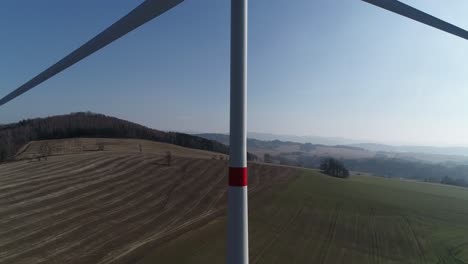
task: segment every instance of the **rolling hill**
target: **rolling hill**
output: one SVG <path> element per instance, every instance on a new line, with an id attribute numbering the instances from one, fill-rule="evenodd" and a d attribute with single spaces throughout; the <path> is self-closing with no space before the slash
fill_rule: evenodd
<path id="1" fill-rule="evenodd" d="M 468 262 L 468 193 L 466 189 L 443 185 L 385 179 L 378 177 L 355 176 L 345 180 L 325 176 L 313 170 L 304 170 L 292 183 L 260 200 L 252 201 L 249 209 L 250 251 L 250 263 L 260 264 L 275 263 L 313 263 L 334 264 L 338 263 L 373 264 L 379 263 L 390 264 L 451 263 L 455 264 Z M 163 246 L 155 248 L 136 264 L 165 263 L 191 264 L 196 263 L 223 263 L 225 259 L 226 245 L 225 241 L 226 221 L 225 217 L 220 217 L 205 226 L 182 235 Z"/>
<path id="2" fill-rule="evenodd" d="M 446 148 L 430 147 L 404 146 L 394 146 L 378 144 L 369 144 L 363 143 L 359 144 L 341 145 L 316 144 L 291 141 L 284 141 L 275 139 L 273 134 L 269 135 L 274 139 L 268 140 L 261 140 L 254 138 L 248 138 L 248 146 L 249 150 L 260 158 L 266 153 L 273 155 L 279 155 L 279 154 L 296 156 L 301 153 L 307 156 L 326 157 L 331 157 L 339 159 L 351 159 L 380 158 L 397 159 L 416 162 L 431 163 L 435 164 L 440 163 L 447 163 L 453 165 L 468 165 L 468 156 L 465 155 L 465 148 L 461 147 Z M 194 135 L 219 142 L 226 145 L 229 145 L 229 136 L 225 134 L 210 133 L 194 134 Z M 255 133 L 251 133 L 255 137 Z"/>
<path id="3" fill-rule="evenodd" d="M 223 263 L 225 259 L 227 164 L 226 156 L 214 152 L 185 148 L 171 144 L 135 139 L 78 138 L 29 142 L 17 155 L 18 161 L 0 164 L 0 263 L 139 263 Z M 249 199 L 250 261 L 254 263 L 391 263 L 463 263 L 468 261 L 468 226 L 467 189 L 444 185 L 384 179 L 379 177 L 355 176 L 345 180 L 322 175 L 319 171 L 250 162 L 249 167 Z M 28 158 L 37 155 L 43 145 L 51 146 L 51 156 L 40 161 Z M 172 152 L 173 161 L 170 166 L 164 161 L 166 151 Z"/>
<path id="4" fill-rule="evenodd" d="M 366 149 L 373 151 L 384 152 L 395 152 L 418 153 L 422 153 L 434 155 L 453 156 L 455 157 L 460 156 L 468 156 L 468 147 L 444 147 L 422 146 L 394 146 L 382 144 L 366 143 L 359 143 L 357 144 L 349 144 L 352 146 L 358 147 Z"/>
<path id="5" fill-rule="evenodd" d="M 181 234 L 205 225 L 225 213 L 227 182 L 227 158 L 219 153 L 181 147 L 171 144 L 132 139 L 111 139 L 77 138 L 30 142 L 17 157 L 19 161 L 0 164 L 0 263 L 133 263 L 150 252 L 152 248 L 161 246 Z M 295 179 L 296 169 L 250 163 L 249 195 L 252 202 L 279 188 L 283 188 Z M 43 145 L 49 145 L 52 150 L 49 157 L 40 161 L 27 158 L 36 156 Z M 165 161 L 166 151 L 171 151 L 173 158 L 170 167 Z"/>
<path id="6" fill-rule="evenodd" d="M 362 147 L 344 145 L 338 145 L 334 146 L 276 140 L 268 141 L 253 139 L 247 139 L 248 150 L 256 155 L 265 162 L 278 164 L 304 167 L 311 168 L 318 168 L 323 158 L 331 157 L 340 160 L 350 169 L 358 173 L 363 172 L 390 178 L 404 178 L 423 181 L 449 184 L 468 187 L 468 157 L 447 155 L 406 152 L 388 152 L 368 150 Z M 198 134 L 196 135 L 225 144 L 229 144 L 229 136 L 222 134 Z"/>
<path id="7" fill-rule="evenodd" d="M 340 145 L 333 146 L 317 144 L 275 140 L 268 141 L 249 138 L 247 142 L 249 152 L 251 152 L 261 158 L 267 153 L 272 155 L 289 154 L 293 154 L 291 155 L 302 153 L 308 156 L 327 157 L 333 157 L 339 159 L 355 159 L 370 158 L 375 156 L 375 153 L 364 149 L 363 148 Z M 206 134 L 194 134 L 197 136 L 216 141 L 226 145 L 229 145 L 229 136 L 224 134 L 204 133 Z"/>
<path id="8" fill-rule="evenodd" d="M 24 146 L 28 142 L 36 140 L 59 139 L 82 137 L 109 138 L 126 138 L 143 139 L 174 144 L 180 146 L 211 151 L 228 154 L 228 147 L 218 142 L 195 136 L 176 132 L 165 132 L 145 127 L 141 125 L 117 118 L 89 112 L 80 112 L 66 115 L 62 115 L 49 117 L 24 120 L 17 123 L 8 124 L 0 126 L 0 162 L 5 160 L 12 159 L 18 150 Z"/>

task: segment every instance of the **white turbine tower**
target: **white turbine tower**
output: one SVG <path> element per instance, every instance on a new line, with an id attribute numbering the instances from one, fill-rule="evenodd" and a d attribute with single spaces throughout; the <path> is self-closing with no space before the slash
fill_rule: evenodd
<path id="1" fill-rule="evenodd" d="M 247 8 L 248 0 L 231 0 L 231 89 L 230 112 L 230 158 L 228 200 L 228 223 L 227 262 L 231 264 L 248 264 L 248 231 L 247 202 L 247 165 L 246 134 L 246 121 L 247 55 Z M 0 106 L 10 101 L 73 65 L 133 30 L 172 8 L 184 0 L 145 0 L 144 2 L 102 32 L 62 59 L 4 97 L 0 99 Z"/>
<path id="2" fill-rule="evenodd" d="M 246 132 L 247 102 L 247 43 L 248 21 L 248 0 L 231 0 L 231 66 L 230 119 L 230 158 L 228 200 L 228 230 L 227 253 L 227 264 L 246 264 L 249 262 L 248 245 L 248 209 L 247 186 L 248 182 L 247 173 L 247 148 L 246 144 L 247 138 Z"/>

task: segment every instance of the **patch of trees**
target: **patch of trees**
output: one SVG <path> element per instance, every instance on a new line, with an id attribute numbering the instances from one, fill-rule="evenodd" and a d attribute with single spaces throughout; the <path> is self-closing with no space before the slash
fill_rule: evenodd
<path id="1" fill-rule="evenodd" d="M 304 143 L 306 144 L 301 144 L 300 146 L 300 150 L 306 152 L 310 152 L 318 147 L 319 146 L 314 144 L 308 143 Z"/>
<path id="2" fill-rule="evenodd" d="M 363 151 L 367 151 L 366 149 L 358 147 L 345 145 L 335 145 L 336 148 L 339 148 L 352 150 Z"/>
<path id="3" fill-rule="evenodd" d="M 288 157 L 286 157 L 280 154 L 278 155 L 274 155 L 267 153 L 265 153 L 263 159 L 264 162 L 267 163 L 277 164 L 289 166 L 294 166 L 298 167 L 301 166 L 295 159 Z"/>
<path id="4" fill-rule="evenodd" d="M 444 176 L 441 181 L 440 183 L 450 185 L 459 186 L 468 187 L 468 185 L 465 179 L 460 179 L 462 178 L 455 179 L 448 176 Z"/>
<path id="5" fill-rule="evenodd" d="M 350 174 L 349 175 L 349 170 L 339 161 L 333 158 L 324 158 L 320 165 L 320 170 L 324 173 L 331 176 L 341 178 L 348 178 Z"/>
<path id="6" fill-rule="evenodd" d="M 256 155 L 249 152 L 247 152 L 247 160 L 250 161 L 258 161 L 258 157 Z"/>
<path id="7" fill-rule="evenodd" d="M 270 163 L 287 165 L 294 166 L 309 168 L 318 168 L 320 165 L 323 159 L 322 157 L 305 155 L 299 152 L 287 152 L 274 155 L 269 153 L 265 153 L 263 159 L 264 163 Z"/>
<path id="8" fill-rule="evenodd" d="M 263 161 L 266 163 L 274 163 L 272 155 L 268 153 L 265 153 L 264 156 Z"/>
<path id="9" fill-rule="evenodd" d="M 378 157 L 363 159 L 345 159 L 340 162 L 349 170 L 365 172 L 380 176 L 391 178 L 403 178 L 429 182 L 440 183 L 459 186 L 468 186 L 468 165 L 461 165 L 446 163 L 437 164 L 393 158 L 388 158 L 385 156 L 378 156 Z M 320 168 L 323 158 L 318 156 L 314 156 L 303 153 L 290 152 L 276 155 L 266 153 L 263 158 L 265 163 L 286 164 L 284 165 L 298 166 L 308 168 Z"/>
<path id="10" fill-rule="evenodd" d="M 145 127 L 141 125 L 117 118 L 89 112 L 80 112 L 66 115 L 52 116 L 52 117 L 23 120 L 17 123 L 9 124 L 0 126 L 0 162 L 13 158 L 17 151 L 25 144 L 30 141 L 82 137 L 109 138 L 128 138 L 143 139 L 174 144 L 185 147 L 211 151 L 226 154 L 228 153 L 228 147 L 218 142 L 199 137 L 177 132 L 165 132 Z M 254 155 L 249 153 L 248 158 L 252 159 L 256 158 Z"/>
<path id="11" fill-rule="evenodd" d="M 468 179 L 468 166 L 466 165 L 447 166 L 442 164 L 432 164 L 392 158 L 372 158 L 368 159 L 346 160 L 344 162 L 346 166 L 352 170 L 367 172 L 377 175 L 392 178 L 405 178 L 428 182 L 440 183 L 460 186 L 464 186 L 468 185 L 465 183 Z"/>

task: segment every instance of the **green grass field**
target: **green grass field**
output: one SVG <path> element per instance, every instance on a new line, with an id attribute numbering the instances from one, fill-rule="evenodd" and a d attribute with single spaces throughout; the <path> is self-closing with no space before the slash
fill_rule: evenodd
<path id="1" fill-rule="evenodd" d="M 345 180 L 324 176 L 314 171 L 303 171 L 301 176 L 285 188 L 267 196 L 258 197 L 250 205 L 250 263 L 257 263 L 468 263 L 468 190 L 456 187 L 397 180 L 389 180 L 376 177 L 358 176 Z M 221 218 L 204 227 L 190 232 L 155 250 L 138 263 L 223 263 L 225 254 L 226 225 L 225 218 Z"/>

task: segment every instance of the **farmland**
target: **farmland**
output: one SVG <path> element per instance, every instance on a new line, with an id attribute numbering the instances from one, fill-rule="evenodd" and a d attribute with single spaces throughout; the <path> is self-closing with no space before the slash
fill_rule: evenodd
<path id="1" fill-rule="evenodd" d="M 304 171 L 299 178 L 282 190 L 267 195 L 250 203 L 250 263 L 468 263 L 468 193 L 466 189 L 439 185 L 362 176 L 344 180 L 327 177 L 313 171 Z M 203 228 L 188 233 L 162 247 L 154 249 L 152 253 L 141 260 L 139 264 L 157 263 L 220 263 L 224 262 L 225 242 L 225 218 L 219 218 Z"/>
<path id="2" fill-rule="evenodd" d="M 0 164 L 0 263 L 223 263 L 225 254 L 226 225 L 225 220 L 227 157 L 217 153 L 142 140 L 98 139 L 66 139 L 60 140 L 32 142 L 19 151 L 16 162 Z M 250 263 L 468 263 L 468 191 L 464 188 L 367 176 L 355 176 L 346 180 L 325 176 L 314 170 L 251 163 L 249 173 Z M 46 143 L 52 155 L 40 161 L 34 159 Z M 172 163 L 169 167 L 163 158 L 168 150 L 174 155 Z"/>
<path id="3" fill-rule="evenodd" d="M 25 147 L 18 156 L 19 161 L 0 165 L 0 263 L 133 263 L 150 249 L 186 231 L 203 225 L 223 214 L 226 202 L 227 170 L 227 160 L 214 160 L 219 154 L 198 150 L 188 149 L 173 145 L 140 140 L 91 139 L 66 140 L 33 142 Z M 252 165 L 251 170 L 251 187 L 250 194 L 254 199 L 260 193 L 268 193 L 272 187 L 284 185 L 294 178 L 295 169 L 257 165 Z M 39 161 L 33 158 L 45 143 L 50 147 L 52 156 Z M 167 151 L 171 151 L 173 158 L 169 167 L 162 154 Z M 96 151 L 102 144 L 104 151 Z"/>

